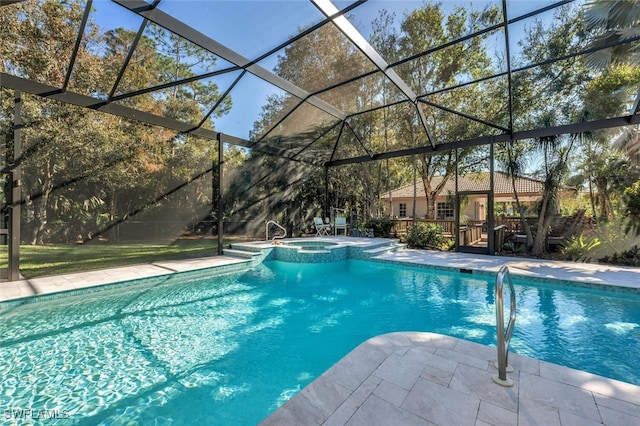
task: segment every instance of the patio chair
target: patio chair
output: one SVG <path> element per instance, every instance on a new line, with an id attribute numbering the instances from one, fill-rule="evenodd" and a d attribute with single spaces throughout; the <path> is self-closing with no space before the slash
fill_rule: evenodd
<path id="1" fill-rule="evenodd" d="M 344 235 L 347 236 L 347 227 L 346 218 L 344 217 L 337 217 L 335 218 L 334 227 L 334 235 L 337 235 L 338 230 L 340 229 L 344 230 Z"/>
<path id="2" fill-rule="evenodd" d="M 328 236 L 331 229 L 331 225 L 329 224 L 325 224 L 322 219 L 322 218 L 318 217 L 314 217 L 314 223 L 316 230 L 316 236 L 326 235 Z"/>

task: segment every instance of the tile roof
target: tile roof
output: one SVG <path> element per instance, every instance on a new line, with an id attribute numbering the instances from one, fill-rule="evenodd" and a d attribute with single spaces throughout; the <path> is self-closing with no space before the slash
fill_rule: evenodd
<path id="1" fill-rule="evenodd" d="M 459 191 L 489 191 L 489 172 L 478 172 L 459 176 L 458 185 Z M 543 187 L 543 181 L 525 177 L 517 177 L 515 183 L 518 194 L 541 194 Z M 494 172 L 494 195 L 509 195 L 513 193 L 511 178 L 506 174 L 502 172 Z M 413 184 L 410 184 L 391 191 L 392 198 L 409 198 L 413 197 Z M 455 194 L 455 176 L 449 178 L 441 192 L 442 196 L 448 193 Z M 425 192 L 422 184 L 419 181 L 416 187 L 416 197 L 425 197 Z M 435 176 L 432 180 L 432 187 L 437 186 L 442 180 L 443 176 Z M 389 193 L 384 193 L 380 198 L 385 199 L 389 199 Z"/>

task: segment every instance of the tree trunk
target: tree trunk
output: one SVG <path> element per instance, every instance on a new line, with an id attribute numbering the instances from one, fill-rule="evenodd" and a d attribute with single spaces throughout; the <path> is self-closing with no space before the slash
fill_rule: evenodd
<path id="1" fill-rule="evenodd" d="M 548 208 L 550 193 L 545 189 L 543 196 L 543 199 L 537 222 L 536 233 L 533 243 L 531 253 L 536 256 L 544 253 L 545 249 L 545 244 L 547 236 L 547 232 L 550 222 L 550 218 L 547 212 Z"/>
<path id="2" fill-rule="evenodd" d="M 613 208 L 607 189 L 607 184 L 606 179 L 596 179 L 595 182 L 597 191 L 597 195 L 599 211 L 599 217 L 603 219 L 609 220 L 613 218 Z"/>
<path id="3" fill-rule="evenodd" d="M 46 198 L 44 195 L 41 199 L 36 205 L 36 217 L 38 225 L 34 227 L 32 234 L 31 245 L 40 245 L 44 243 L 44 239 L 43 235 L 46 228 L 47 222 L 46 202 Z"/>
<path id="4" fill-rule="evenodd" d="M 429 195 L 427 197 L 427 219 L 435 219 L 436 215 L 436 200 L 437 194 L 433 191 L 431 191 Z"/>
<path id="5" fill-rule="evenodd" d="M 116 229 L 117 225 L 113 226 L 115 222 L 117 214 L 117 191 L 115 187 L 113 187 L 110 192 L 111 192 L 109 203 L 109 220 L 110 226 L 109 233 L 109 239 L 115 242 L 117 235 Z"/>
<path id="6" fill-rule="evenodd" d="M 589 192 L 590 200 L 592 211 L 592 217 L 596 220 L 597 220 L 597 216 L 595 204 L 595 199 L 593 190 L 592 179 L 590 175 L 589 178 Z"/>
<path id="7" fill-rule="evenodd" d="M 519 168 L 513 157 L 512 144 L 508 144 L 507 147 L 509 175 L 511 179 L 512 188 L 516 203 L 516 207 L 520 218 L 521 228 L 526 236 L 526 244 L 527 250 L 530 250 L 533 244 L 533 238 L 531 230 L 526 220 L 524 206 L 520 203 L 519 196 L 516 186 L 516 173 L 515 169 Z"/>
<path id="8" fill-rule="evenodd" d="M 420 158 L 422 169 L 422 177 L 427 206 L 426 219 L 436 219 L 436 198 L 448 181 L 451 176 L 451 172 L 453 156 L 452 152 L 449 152 L 447 162 L 445 167 L 446 173 L 439 184 L 434 188 L 431 187 L 431 181 L 433 177 L 433 173 L 430 169 L 432 158 L 429 157 L 429 163 L 427 160 L 427 156 L 421 156 Z"/>
<path id="9" fill-rule="evenodd" d="M 513 191 L 516 202 L 516 206 L 520 217 L 521 227 L 524 232 L 525 232 L 526 236 L 526 247 L 530 248 L 533 243 L 533 237 L 529 226 L 526 220 L 524 206 L 522 206 L 519 200 L 519 196 L 516 187 L 515 176 L 511 175 L 511 179 Z"/>
<path id="10" fill-rule="evenodd" d="M 42 193 L 39 199 L 34 200 L 35 218 L 38 223 L 34 228 L 32 232 L 31 245 L 42 244 L 44 243 L 44 235 L 47 228 L 47 221 L 48 217 L 47 212 L 48 204 L 53 188 L 53 174 L 51 170 L 51 161 L 48 160 L 45 165 L 42 177 Z"/>

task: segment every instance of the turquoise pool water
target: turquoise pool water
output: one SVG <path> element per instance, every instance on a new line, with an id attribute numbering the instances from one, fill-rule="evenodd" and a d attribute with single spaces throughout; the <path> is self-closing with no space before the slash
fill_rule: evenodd
<path id="1" fill-rule="evenodd" d="M 209 424 L 250 425 L 260 421 L 361 342 L 378 334 L 397 331 L 430 331 L 495 345 L 493 278 L 354 260 L 325 264 L 297 264 L 269 261 L 250 271 L 212 278 L 199 274 L 148 281 L 134 285 L 0 309 L 0 415 L 7 416 L 7 410 L 35 410 L 59 419 L 46 420 L 46 424 Z M 637 368 L 640 351 L 640 295 L 558 285 L 528 285 L 517 281 L 518 318 L 511 347 L 512 351 L 640 385 L 640 373 Z"/>

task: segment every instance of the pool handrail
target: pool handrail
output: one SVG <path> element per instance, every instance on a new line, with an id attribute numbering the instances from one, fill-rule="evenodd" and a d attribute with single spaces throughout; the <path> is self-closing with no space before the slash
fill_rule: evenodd
<path id="1" fill-rule="evenodd" d="M 287 234 L 287 229 L 282 226 L 275 221 L 271 220 L 266 222 L 265 231 L 265 241 L 269 241 L 269 225 L 274 225 L 280 229 L 284 232 L 282 235 L 274 235 L 273 239 L 271 240 L 281 239 L 285 238 Z"/>
<path id="2" fill-rule="evenodd" d="M 496 316 L 497 338 L 497 349 L 498 359 L 496 366 L 498 369 L 498 375 L 493 375 L 493 381 L 498 384 L 504 386 L 513 386 L 513 381 L 507 377 L 507 372 L 514 371 L 508 364 L 508 352 L 510 341 L 515 324 L 516 316 L 516 299 L 515 290 L 510 275 L 508 267 L 504 264 L 499 270 L 496 277 Z M 503 292 L 505 279 L 509 285 L 510 295 L 510 316 L 506 331 L 504 328 L 504 311 Z"/>

